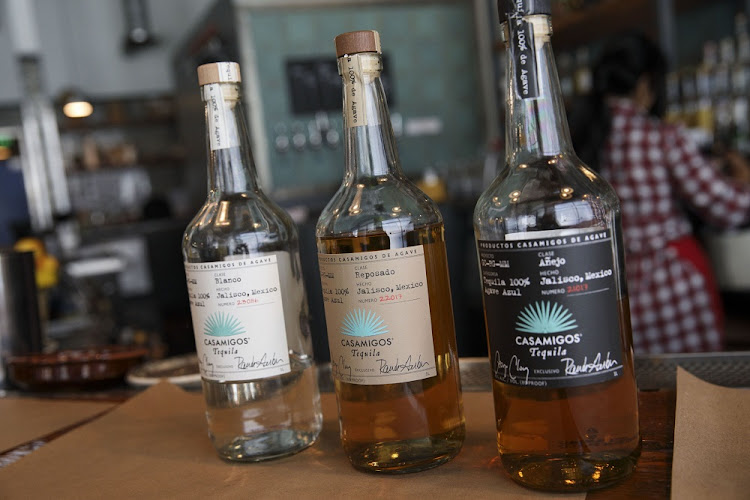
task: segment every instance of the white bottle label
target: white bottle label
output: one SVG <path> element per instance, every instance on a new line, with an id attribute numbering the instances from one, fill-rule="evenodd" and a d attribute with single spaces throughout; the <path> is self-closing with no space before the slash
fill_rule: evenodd
<path id="1" fill-rule="evenodd" d="M 203 85 L 204 100 L 207 104 L 208 114 L 208 129 L 210 148 L 213 151 L 238 146 L 237 137 L 237 133 L 230 133 L 225 115 L 226 111 L 224 95 L 223 96 L 221 85 L 216 83 Z"/>
<path id="2" fill-rule="evenodd" d="M 357 54 L 345 56 L 343 59 L 342 69 L 346 81 L 344 107 L 348 120 L 348 124 L 353 127 L 367 125 L 367 118 L 364 82 L 362 80 L 362 70 L 361 57 Z"/>
<path id="3" fill-rule="evenodd" d="M 239 64 L 232 62 L 216 62 L 217 67 L 217 71 L 222 82 L 226 82 L 235 83 L 240 81 L 239 68 Z"/>
<path id="4" fill-rule="evenodd" d="M 367 107 L 367 100 L 365 95 L 367 83 L 380 74 L 381 68 L 379 58 L 373 54 L 367 53 L 361 53 L 342 56 L 339 60 L 339 67 L 345 81 L 344 106 L 344 113 L 347 119 L 347 126 L 354 127 L 379 124 L 379 120 L 376 107 L 371 109 Z"/>
<path id="5" fill-rule="evenodd" d="M 223 381 L 252 380 L 284 374 L 290 372 L 290 364 L 279 273 L 276 254 L 270 254 L 257 257 L 206 263 L 185 263 L 185 267 L 197 350 L 202 378 Z"/>
<path id="6" fill-rule="evenodd" d="M 358 385 L 374 385 L 409 382 L 437 376 L 423 245 L 399 249 L 343 254 L 318 254 L 330 348 L 332 374 L 337 380 Z"/>

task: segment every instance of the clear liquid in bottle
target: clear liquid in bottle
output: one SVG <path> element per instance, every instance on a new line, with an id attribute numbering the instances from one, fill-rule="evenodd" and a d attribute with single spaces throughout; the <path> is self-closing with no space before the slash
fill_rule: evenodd
<path id="1" fill-rule="evenodd" d="M 293 454 L 315 443 L 322 426 L 322 417 L 300 261 L 297 231 L 291 217 L 262 193 L 258 185 L 252 161 L 240 95 L 239 66 L 235 63 L 215 63 L 199 67 L 199 79 L 206 108 L 209 154 L 209 189 L 207 201 L 184 232 L 183 251 L 197 349 L 207 410 L 209 435 L 220 457 L 230 461 L 261 461 Z"/>

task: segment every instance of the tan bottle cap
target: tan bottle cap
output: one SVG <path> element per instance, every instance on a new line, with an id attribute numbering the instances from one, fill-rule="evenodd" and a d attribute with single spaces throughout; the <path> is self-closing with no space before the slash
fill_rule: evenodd
<path id="1" fill-rule="evenodd" d="M 211 63 L 202 65 L 197 68 L 199 84 L 200 86 L 213 83 L 232 83 L 241 82 L 240 68 L 238 63 L 232 62 L 220 62 L 216 63 Z"/>
<path id="2" fill-rule="evenodd" d="M 372 52 L 381 53 L 381 49 L 379 33 L 373 30 L 368 30 L 364 31 L 357 31 L 344 33 L 337 36 L 334 41 L 336 49 L 337 57 L 341 57 L 346 54 L 353 54 L 365 52 Z"/>

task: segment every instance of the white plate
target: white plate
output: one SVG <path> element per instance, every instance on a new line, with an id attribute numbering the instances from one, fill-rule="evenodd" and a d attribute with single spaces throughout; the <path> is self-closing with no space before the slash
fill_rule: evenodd
<path id="1" fill-rule="evenodd" d="M 128 372 L 126 379 L 129 384 L 139 387 L 147 387 L 155 384 L 162 380 L 184 387 L 191 386 L 199 386 L 201 379 L 200 375 L 197 355 L 194 353 L 149 362 L 134 368 Z"/>

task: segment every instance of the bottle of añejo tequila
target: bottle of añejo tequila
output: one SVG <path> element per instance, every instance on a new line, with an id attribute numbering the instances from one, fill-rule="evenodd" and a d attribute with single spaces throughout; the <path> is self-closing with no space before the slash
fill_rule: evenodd
<path id="1" fill-rule="evenodd" d="M 239 66 L 231 61 L 200 66 L 198 72 L 206 116 L 208 156 L 208 198 L 185 232 L 182 249 L 189 292 L 194 331 L 207 410 L 209 434 L 220 457 L 232 461 L 258 461 L 292 454 L 313 444 L 321 431 L 322 418 L 299 254 L 297 230 L 290 216 L 265 195 L 259 187 L 250 149 L 242 100 Z"/>
<path id="2" fill-rule="evenodd" d="M 406 178 L 400 166 L 381 80 L 382 61 L 378 33 L 371 30 L 341 34 L 335 39 L 339 70 L 343 79 L 346 170 L 343 183 L 321 215 L 317 225 L 318 252 L 333 375 L 338 402 L 342 444 L 353 466 L 362 470 L 394 473 L 420 471 L 448 461 L 458 453 L 464 440 L 464 422 L 443 223 L 435 203 Z"/>
<path id="3" fill-rule="evenodd" d="M 573 491 L 604 487 L 631 474 L 640 451 L 637 392 L 633 366 L 631 333 L 620 228 L 619 200 L 610 186 L 577 158 L 572 148 L 550 41 L 550 0 L 499 0 L 499 7 L 508 53 L 506 135 L 506 167 L 482 195 L 475 208 L 474 219 L 482 284 L 501 462 L 513 479 L 524 485 L 542 490 Z"/>

